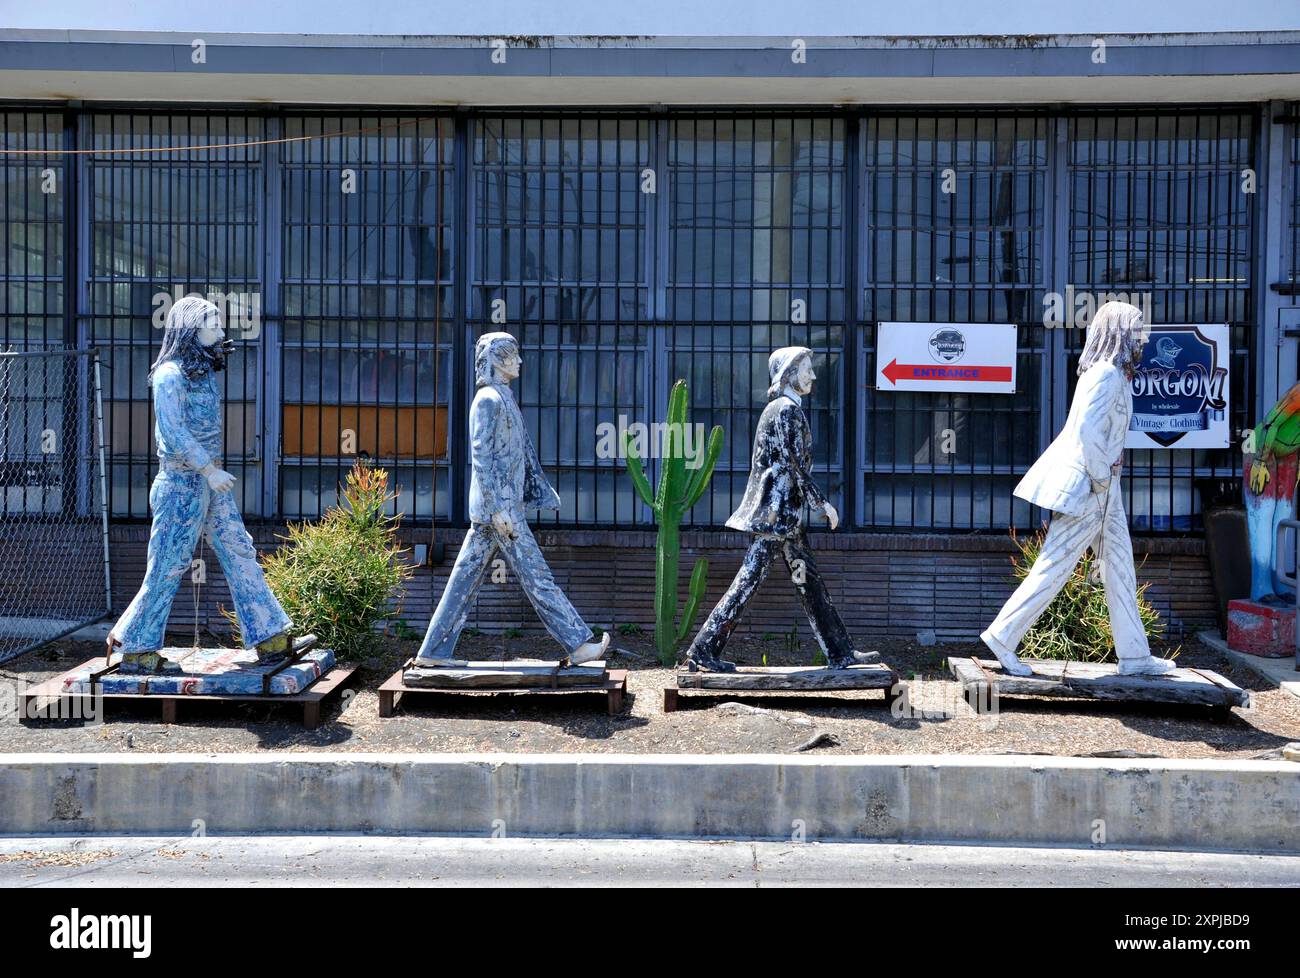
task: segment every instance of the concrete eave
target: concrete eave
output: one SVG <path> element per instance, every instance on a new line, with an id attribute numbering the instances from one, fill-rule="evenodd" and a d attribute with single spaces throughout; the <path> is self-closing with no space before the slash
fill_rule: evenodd
<path id="1" fill-rule="evenodd" d="M 806 62 L 794 62 L 790 37 L 361 37 L 329 35 L 181 34 L 0 30 L 0 96 L 7 99 L 320 105 L 536 106 L 996 104 L 1255 101 L 1300 98 L 1300 31 L 1099 36 L 1106 44 L 1105 63 L 1093 62 L 1095 37 L 1079 35 L 968 37 L 806 37 Z M 190 58 L 195 40 L 203 40 L 207 62 L 196 65 Z M 493 62 L 494 43 L 505 44 L 505 63 Z"/>

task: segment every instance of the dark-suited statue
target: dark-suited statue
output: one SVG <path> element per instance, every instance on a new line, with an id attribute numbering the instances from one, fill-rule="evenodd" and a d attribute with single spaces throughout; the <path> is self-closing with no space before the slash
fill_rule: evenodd
<path id="1" fill-rule="evenodd" d="M 758 421 L 748 483 L 740 506 L 726 522 L 727 527 L 751 533 L 754 539 L 730 588 L 703 625 L 686 656 L 688 669 L 733 672 L 736 665 L 721 658 L 723 647 L 778 554 L 783 555 L 814 635 L 831 669 L 879 660 L 878 653 L 857 653 L 822 581 L 806 538 L 803 517 L 805 504 L 824 511 L 833 530 L 838 524 L 838 515 L 811 476 L 811 429 L 802 407 L 802 399 L 810 394 L 815 378 L 811 349 L 787 346 L 770 354 L 768 402 Z"/>
<path id="2" fill-rule="evenodd" d="M 498 549 L 502 552 L 550 635 L 563 646 L 569 666 L 601 658 L 610 640 L 606 631 L 599 641 L 556 583 L 526 522 L 525 511 L 530 508 L 557 510 L 560 497 L 546 479 L 509 384 L 519 376 L 521 361 L 517 342 L 509 333 L 497 332 L 481 335 L 475 347 L 476 392 L 468 414 L 472 470 L 469 500 L 470 526 L 414 664 L 418 666 L 440 666 L 458 663 L 452 656 L 474 598 Z"/>

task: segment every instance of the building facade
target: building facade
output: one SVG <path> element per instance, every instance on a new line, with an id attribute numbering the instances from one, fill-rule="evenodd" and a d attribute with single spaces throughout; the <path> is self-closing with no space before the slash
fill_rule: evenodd
<path id="1" fill-rule="evenodd" d="M 693 422 L 723 425 L 727 440 L 709 491 L 690 515 L 684 547 L 713 557 L 712 589 L 720 592 L 740 558 L 739 538 L 720 529 L 743 491 L 770 349 L 796 343 L 816 350 L 819 381 L 807 408 L 816 441 L 816 472 L 843 521 L 816 541 L 836 600 L 856 633 L 973 637 L 1008 593 L 1009 530 L 1030 531 L 1046 516 L 1011 495 L 1016 482 L 1065 419 L 1082 332 L 1045 316 L 1053 302 L 1140 296 L 1156 324 L 1228 324 L 1231 428 L 1235 441 L 1296 378 L 1300 309 L 1300 34 L 962 38 L 353 38 L 0 32 L 0 117 L 5 190 L 0 348 L 95 347 L 106 366 L 105 412 L 115 591 L 126 600 L 142 572 L 154 447 L 146 376 L 168 300 L 191 291 L 221 297 L 240 350 L 226 376 L 226 456 L 247 521 L 268 545 L 285 521 L 319 515 L 358 454 L 389 470 L 411 544 L 435 543 L 404 604 L 408 621 L 426 620 L 466 523 L 468 460 L 463 409 L 473 391 L 470 351 L 479 333 L 502 328 L 520 337 L 525 362 L 517 396 L 564 508 L 534 523 L 560 580 L 591 622 L 651 621 L 653 523 L 602 432 L 662 419 L 673 380 L 690 382 Z M 1178 631 L 1208 625 L 1215 616 L 1199 513 L 1213 482 L 1240 479 L 1239 447 L 1128 451 L 1125 498 L 1152 597 Z M 1015 394 L 895 393 L 875 389 L 878 323 L 1010 323 L 1018 328 Z M 510 585 L 484 590 L 479 627 L 537 627 L 532 613 Z M 761 594 L 749 628 L 786 631 L 801 617 L 783 588 Z M 215 625 L 224 587 L 214 579 L 201 600 Z"/>

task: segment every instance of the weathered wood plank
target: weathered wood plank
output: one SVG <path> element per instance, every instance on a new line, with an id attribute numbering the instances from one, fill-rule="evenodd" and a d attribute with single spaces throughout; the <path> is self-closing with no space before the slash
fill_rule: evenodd
<path id="1" fill-rule="evenodd" d="M 1210 670 L 1180 668 L 1168 674 L 1156 677 L 1119 675 L 1116 664 L 1031 660 L 1021 660 L 1035 672 L 1031 677 L 1008 676 L 996 660 L 950 657 L 949 669 L 966 687 L 991 680 L 998 695 L 1017 695 L 1081 697 L 1117 701 L 1176 703 L 1222 707 L 1249 706 L 1250 693 Z"/>
<path id="2" fill-rule="evenodd" d="M 549 688 L 567 686 L 600 684 L 606 680 L 606 662 L 601 660 L 561 669 L 557 661 L 529 660 L 506 661 L 470 661 L 463 667 L 430 667 L 411 665 L 404 669 L 402 676 L 404 684 L 409 687 L 432 688 Z"/>
<path id="3" fill-rule="evenodd" d="M 381 718 L 395 716 L 399 705 L 411 701 L 430 700 L 445 696 L 457 696 L 489 700 L 505 697 L 563 696 L 578 697 L 593 694 L 605 695 L 607 712 L 612 716 L 622 710 L 627 687 L 627 670 L 608 670 L 602 679 L 587 683 L 549 687 L 520 687 L 512 688 L 490 687 L 413 687 L 405 685 L 403 669 L 399 669 L 381 685 L 379 709 Z"/>
<path id="4" fill-rule="evenodd" d="M 878 664 L 854 665 L 845 669 L 830 669 L 823 667 L 754 667 L 740 666 L 735 673 L 677 671 L 677 685 L 681 689 L 753 690 L 816 690 L 889 688 L 898 681 L 898 676 L 890 667 Z"/>
<path id="5" fill-rule="evenodd" d="M 950 657 L 948 661 L 950 670 L 959 681 L 965 686 L 987 684 L 987 679 L 973 659 L 968 658 Z"/>

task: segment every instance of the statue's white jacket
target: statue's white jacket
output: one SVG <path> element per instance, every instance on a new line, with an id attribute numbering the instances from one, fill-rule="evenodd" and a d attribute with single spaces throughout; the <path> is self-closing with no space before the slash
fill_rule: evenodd
<path id="1" fill-rule="evenodd" d="M 1131 388 L 1123 372 L 1113 364 L 1102 362 L 1088 369 L 1079 379 L 1064 428 L 1015 488 L 1015 495 L 1048 510 L 1078 516 L 1087 513 L 1091 493 L 1105 491 L 1111 478 L 1111 465 L 1121 459 L 1132 410 Z"/>

